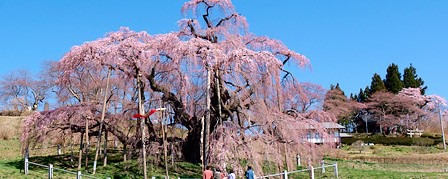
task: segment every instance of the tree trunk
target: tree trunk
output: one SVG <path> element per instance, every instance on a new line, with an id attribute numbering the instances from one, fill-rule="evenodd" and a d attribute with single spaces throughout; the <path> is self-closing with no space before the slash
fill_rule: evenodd
<path id="1" fill-rule="evenodd" d="M 173 150 L 174 146 L 173 143 L 170 143 L 170 148 L 171 162 L 171 166 L 174 167 L 175 167 L 174 164 L 174 148 Z"/>
<path id="2" fill-rule="evenodd" d="M 81 133 L 80 145 L 79 149 L 78 164 L 78 171 L 79 171 L 81 170 L 82 160 L 83 144 L 83 141 L 84 133 Z"/>
<path id="3" fill-rule="evenodd" d="M 71 140 L 70 147 L 70 164 L 73 169 L 74 166 L 74 157 L 73 144 Z"/>
<path id="4" fill-rule="evenodd" d="M 288 171 L 291 171 L 289 165 L 289 159 L 288 161 L 289 158 L 287 145 L 288 144 L 284 143 L 285 158 L 285 162 L 286 168 Z"/>
<path id="5" fill-rule="evenodd" d="M 123 144 L 123 161 L 126 162 L 127 160 L 127 146 L 124 142 Z"/>
<path id="6" fill-rule="evenodd" d="M 104 155 L 103 166 L 107 166 L 107 156 L 108 158 L 107 153 L 107 148 L 108 136 L 108 132 L 106 129 L 105 134 L 104 148 L 103 157 Z"/>
<path id="7" fill-rule="evenodd" d="M 88 164 L 89 150 L 90 146 L 89 135 L 89 127 L 88 118 L 86 118 L 85 121 L 85 130 L 86 128 L 85 137 L 85 169 L 87 172 L 88 168 Z"/>
<path id="8" fill-rule="evenodd" d="M 221 115 L 222 117 L 221 108 L 221 93 L 220 86 L 219 71 L 217 68 L 215 73 L 216 79 L 216 87 L 218 102 L 217 100 L 218 106 L 218 124 L 221 125 L 222 123 Z"/>
<path id="9" fill-rule="evenodd" d="M 207 166 L 208 164 L 209 142 L 210 131 L 211 113 L 211 106 L 210 108 L 211 102 L 210 94 L 211 84 L 211 72 L 208 66 L 207 68 L 207 77 L 206 96 L 206 112 L 205 129 L 204 148 L 205 146 L 204 153 L 204 165 Z"/>
<path id="10" fill-rule="evenodd" d="M 73 169 L 74 165 L 74 158 L 73 143 L 73 133 L 71 129 L 72 129 L 71 123 L 71 119 L 69 119 L 70 135 L 70 164 Z"/>
<path id="11" fill-rule="evenodd" d="M 200 159 L 200 152 L 199 148 L 201 147 L 200 144 L 200 138 L 204 136 L 200 136 L 201 130 L 200 124 L 198 124 L 189 131 L 184 143 L 183 142 L 182 151 L 183 155 L 186 161 L 194 163 L 198 163 L 201 162 Z M 204 158 L 204 162 L 206 159 L 207 158 Z"/>
<path id="12" fill-rule="evenodd" d="M 204 117 L 202 117 L 201 120 L 201 128 L 200 137 L 201 135 L 200 140 L 200 158 L 202 167 L 202 171 L 204 171 L 206 168 L 205 164 L 204 151 L 205 147 L 204 142 L 205 134 L 204 136 L 205 132 L 205 126 Z"/>

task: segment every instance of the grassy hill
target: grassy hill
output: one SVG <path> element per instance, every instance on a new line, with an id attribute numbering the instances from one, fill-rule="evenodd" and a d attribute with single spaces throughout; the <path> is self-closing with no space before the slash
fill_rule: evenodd
<path id="1" fill-rule="evenodd" d="M 29 175 L 24 175 L 23 169 L 24 162 L 19 139 L 21 131 L 21 125 L 24 118 L 23 116 L 16 117 L 0 116 L 0 178 L 47 178 L 47 170 L 42 167 L 32 166 Z M 103 167 L 101 161 L 98 167 L 96 177 L 104 178 L 108 177 L 115 178 L 141 178 L 143 174 L 140 170 L 140 165 L 138 161 L 134 160 L 123 162 L 120 153 L 112 150 L 109 153 L 108 166 Z M 71 166 L 69 151 L 68 153 L 61 155 L 56 155 L 57 148 L 48 147 L 48 148 L 30 150 L 30 161 L 46 165 L 51 164 L 58 168 L 73 171 L 77 170 L 76 166 Z M 170 175 L 178 177 L 199 178 L 201 169 L 199 165 L 183 162 L 175 162 L 174 166 L 170 166 Z M 161 177 L 164 173 L 164 167 L 159 165 L 152 165 L 148 161 L 148 176 L 157 176 Z M 55 171 L 54 174 L 55 178 L 75 178 L 75 175 L 70 175 Z M 89 166 L 94 166 L 93 165 L 94 149 L 91 149 Z M 75 164 L 77 161 L 78 152 L 75 149 Z M 85 173 L 84 167 L 81 172 Z M 91 173 L 91 168 L 89 170 Z"/>

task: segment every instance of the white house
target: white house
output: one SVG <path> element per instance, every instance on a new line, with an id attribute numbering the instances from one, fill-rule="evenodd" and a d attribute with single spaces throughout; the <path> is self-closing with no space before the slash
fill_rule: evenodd
<path id="1" fill-rule="evenodd" d="M 327 133 L 329 137 L 324 139 L 322 134 L 318 133 L 315 129 L 315 127 L 311 125 L 308 125 L 304 128 L 308 131 L 303 141 L 305 142 L 309 142 L 317 144 L 327 143 L 327 142 L 339 144 L 341 141 L 341 134 L 339 130 L 341 129 L 345 129 L 345 127 L 341 125 L 334 122 L 324 122 L 319 124 L 325 128 Z"/>

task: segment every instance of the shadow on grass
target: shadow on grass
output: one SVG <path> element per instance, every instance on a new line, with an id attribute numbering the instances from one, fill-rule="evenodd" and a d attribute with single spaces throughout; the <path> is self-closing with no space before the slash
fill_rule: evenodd
<path id="1" fill-rule="evenodd" d="M 178 162 L 177 164 L 176 162 L 176 167 L 170 171 L 174 172 L 172 174 L 176 175 L 182 178 L 201 178 L 202 176 L 200 175 L 201 171 L 201 167 L 197 164 L 195 164 L 184 162 Z"/>
<path id="2" fill-rule="evenodd" d="M 10 167 L 8 168 L 16 169 L 20 170 L 21 173 L 25 171 L 23 171 L 24 169 L 24 160 L 22 159 L 23 160 L 18 160 L 5 162 L 5 166 Z"/>
<path id="3" fill-rule="evenodd" d="M 141 164 L 135 159 L 124 162 L 120 152 L 108 152 L 108 165 L 103 167 L 103 159 L 101 156 L 97 164 L 97 173 L 94 177 L 128 178 L 143 178 L 143 173 L 141 169 Z M 73 163 L 71 160 L 71 155 L 69 154 L 45 156 L 33 156 L 29 158 L 30 162 L 36 163 L 47 166 L 51 164 L 56 168 L 62 169 L 74 172 L 78 171 L 78 153 L 76 152 L 73 157 Z M 174 167 L 170 165 L 170 176 L 175 176 L 185 178 L 200 178 L 201 169 L 199 165 L 185 162 L 176 162 Z M 18 160 L 4 161 L 5 166 L 14 170 L 18 170 L 22 173 L 24 173 L 24 159 L 16 159 Z M 160 178 L 164 173 L 164 166 L 160 165 L 152 165 L 148 161 L 148 176 L 155 176 Z M 85 156 L 83 156 L 81 170 L 83 174 L 92 174 L 95 153 L 93 152 L 89 153 L 89 161 L 87 171 L 85 167 Z M 47 169 L 41 166 L 29 164 L 29 170 L 33 171 L 45 172 Z"/>

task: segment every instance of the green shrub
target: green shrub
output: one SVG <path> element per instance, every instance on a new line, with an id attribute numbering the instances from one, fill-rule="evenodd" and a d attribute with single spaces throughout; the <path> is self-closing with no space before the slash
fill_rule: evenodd
<path id="1" fill-rule="evenodd" d="M 442 137 L 442 135 L 437 133 L 424 133 L 420 136 L 423 138 L 439 139 L 443 138 Z"/>
<path id="2" fill-rule="evenodd" d="M 380 133 L 377 133 L 373 134 L 369 137 L 373 139 L 382 138 L 384 137 L 384 135 Z"/>
<path id="3" fill-rule="evenodd" d="M 357 138 L 341 138 L 341 143 L 343 144 L 350 145 L 359 139 Z"/>
<path id="4" fill-rule="evenodd" d="M 437 144 L 436 140 L 429 138 L 419 138 L 399 137 L 381 137 L 377 136 L 373 138 L 342 138 L 341 142 L 344 144 L 351 145 L 357 140 L 361 140 L 365 143 L 370 143 L 388 145 L 404 145 L 409 146 L 413 145 L 424 146 L 430 146 L 435 145 Z"/>

